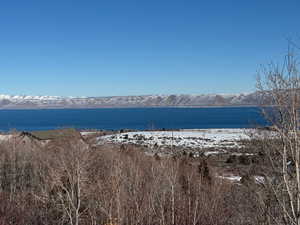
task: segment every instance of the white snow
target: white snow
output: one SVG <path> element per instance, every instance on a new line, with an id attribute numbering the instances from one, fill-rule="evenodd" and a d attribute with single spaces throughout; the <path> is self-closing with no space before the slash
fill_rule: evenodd
<path id="1" fill-rule="evenodd" d="M 250 153 L 233 153 L 230 155 L 241 156 L 253 156 L 256 154 Z"/>
<path id="2" fill-rule="evenodd" d="M 82 136 L 86 136 L 95 134 L 98 132 L 94 132 L 90 131 L 92 132 L 80 132 Z"/>
<path id="3" fill-rule="evenodd" d="M 237 175 L 221 175 L 216 177 L 218 177 L 218 178 L 227 180 L 231 182 L 241 182 L 242 177 Z M 254 180 L 256 184 L 264 184 L 265 182 L 265 178 L 262 176 L 253 176 Z"/>
<path id="4" fill-rule="evenodd" d="M 104 136 L 98 138 L 98 144 L 106 143 L 107 142 L 111 143 L 138 144 L 152 146 L 176 146 L 180 147 L 201 148 L 219 147 L 230 148 L 241 147 L 238 142 L 243 139 L 250 139 L 246 131 L 250 129 L 202 129 L 204 130 L 198 129 L 200 130 L 192 130 L 170 131 L 149 131 L 131 132 L 112 135 Z M 207 153 L 210 154 L 216 154 L 214 153 Z"/>
<path id="5" fill-rule="evenodd" d="M 265 177 L 261 176 L 254 176 L 255 182 L 258 184 L 264 184 L 265 182 Z"/>
<path id="6" fill-rule="evenodd" d="M 248 95 L 238 94 L 213 94 L 191 95 L 186 94 L 178 95 L 152 95 L 130 96 L 90 97 L 70 97 L 48 96 L 15 95 L 8 95 L 0 94 L 0 100 L 6 100 L 10 101 L 6 104 L 25 104 L 32 103 L 43 106 L 46 104 L 67 104 L 75 105 L 73 104 L 80 105 L 89 104 L 111 106 L 126 106 L 130 105 L 155 106 L 166 106 L 170 105 L 170 98 L 171 96 L 172 103 L 171 105 L 176 106 L 180 106 L 211 105 L 216 101 L 217 97 L 221 97 L 226 101 L 228 105 L 235 104 L 248 104 L 247 99 Z"/>
<path id="7" fill-rule="evenodd" d="M 55 96 L 37 96 L 21 95 L 5 95 L 1 94 L 0 97 L 0 99 L 5 99 L 14 101 L 15 100 L 58 100 L 63 99 L 63 97 Z"/>
<path id="8" fill-rule="evenodd" d="M 204 153 L 204 156 L 209 157 L 207 156 L 219 154 L 226 153 L 226 151 L 208 151 Z"/>
<path id="9" fill-rule="evenodd" d="M 0 142 L 10 141 L 9 140 L 14 136 L 12 135 L 0 135 Z"/>
<path id="10" fill-rule="evenodd" d="M 242 178 L 241 176 L 236 176 L 232 175 L 230 176 L 218 176 L 219 178 L 231 181 L 232 182 L 240 182 Z"/>

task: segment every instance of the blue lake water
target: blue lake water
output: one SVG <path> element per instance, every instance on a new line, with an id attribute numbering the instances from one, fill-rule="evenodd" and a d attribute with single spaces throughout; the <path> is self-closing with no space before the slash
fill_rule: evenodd
<path id="1" fill-rule="evenodd" d="M 213 108 L 142 108 L 86 109 L 58 109 L 36 110 L 0 110 L 0 131 L 7 131 L 12 129 L 28 131 L 35 130 L 42 130 L 55 129 L 65 127 L 72 127 L 78 129 L 104 129 L 108 130 L 129 129 L 136 129 L 140 130 L 151 129 L 169 129 L 222 128 L 246 128 L 253 127 L 258 125 L 263 126 L 267 124 L 260 112 L 259 108 L 255 107 L 219 107 Z"/>

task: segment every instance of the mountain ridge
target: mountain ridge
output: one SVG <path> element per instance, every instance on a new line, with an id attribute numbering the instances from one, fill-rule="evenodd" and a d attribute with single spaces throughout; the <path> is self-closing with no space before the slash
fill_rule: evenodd
<path id="1" fill-rule="evenodd" d="M 194 107 L 217 106 L 251 106 L 258 105 L 258 100 L 257 93 L 228 94 L 183 94 L 161 95 L 147 95 L 125 96 L 92 97 L 71 97 L 49 96 L 12 95 L 0 95 L 0 109 L 36 109 L 59 108 L 105 108 L 112 107 L 110 108 L 123 107 Z"/>

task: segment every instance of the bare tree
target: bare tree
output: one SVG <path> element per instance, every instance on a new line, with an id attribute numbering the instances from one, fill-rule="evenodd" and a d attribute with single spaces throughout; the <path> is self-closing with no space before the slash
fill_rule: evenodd
<path id="1" fill-rule="evenodd" d="M 50 158 L 48 167 L 49 171 L 49 182 L 52 187 L 52 191 L 51 191 L 55 196 L 56 204 L 60 206 L 61 210 L 67 217 L 71 225 L 79 225 L 81 217 L 85 214 L 88 209 L 83 203 L 87 197 L 88 183 L 88 170 L 91 156 L 89 148 L 81 142 L 72 139 L 70 140 L 64 140 L 64 144 L 57 145 L 53 150 L 53 157 Z"/>
<path id="2" fill-rule="evenodd" d="M 260 199 L 262 204 L 269 209 L 266 210 L 267 218 L 266 223 L 271 224 L 291 224 L 300 225 L 300 146 L 299 119 L 300 97 L 300 75 L 298 69 L 299 66 L 295 50 L 289 47 L 288 52 L 282 64 L 271 63 L 269 66 L 263 67 L 258 77 L 257 82 L 258 95 L 261 96 L 263 113 L 272 126 L 272 131 L 259 135 L 262 144 L 261 147 L 269 162 L 269 166 L 265 171 L 265 188 L 263 194 Z M 268 105 L 271 107 L 264 107 Z"/>

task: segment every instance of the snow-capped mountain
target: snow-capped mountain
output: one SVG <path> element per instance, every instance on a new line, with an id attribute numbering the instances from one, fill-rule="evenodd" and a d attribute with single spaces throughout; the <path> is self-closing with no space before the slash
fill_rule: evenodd
<path id="1" fill-rule="evenodd" d="M 225 106 L 258 105 L 258 100 L 256 92 L 249 94 L 213 94 L 191 95 L 187 94 L 177 95 L 156 95 L 134 96 L 123 96 L 101 97 L 70 97 L 48 96 L 9 95 L 0 95 L 0 109 L 27 109 L 58 108 L 90 108 L 113 107 L 171 107 L 169 106 L 177 107 L 184 106 L 189 107 L 212 106 Z"/>

